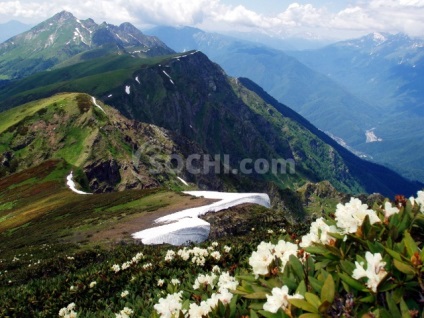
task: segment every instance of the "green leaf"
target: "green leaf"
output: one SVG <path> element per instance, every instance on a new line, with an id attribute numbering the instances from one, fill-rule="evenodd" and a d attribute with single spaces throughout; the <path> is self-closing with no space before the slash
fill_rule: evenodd
<path id="1" fill-rule="evenodd" d="M 375 301 L 375 296 L 372 294 L 368 295 L 370 296 L 364 297 L 359 299 L 360 302 L 365 303 L 374 303 Z"/>
<path id="2" fill-rule="evenodd" d="M 317 295 L 310 293 L 306 292 L 304 298 L 305 296 L 306 301 L 313 306 L 318 309 L 321 304 L 321 300 L 320 299 Z"/>
<path id="3" fill-rule="evenodd" d="M 294 255 L 290 255 L 289 259 L 289 263 L 294 272 L 298 279 L 300 281 L 304 279 L 304 273 L 303 266 L 299 259 L 295 256 Z"/>
<path id="4" fill-rule="evenodd" d="M 281 283 L 280 280 L 274 278 L 267 280 L 263 279 L 259 279 L 260 282 L 264 285 L 271 289 L 275 287 L 281 287 Z"/>
<path id="5" fill-rule="evenodd" d="M 297 288 L 295 293 L 302 295 L 304 295 L 306 293 L 307 289 L 305 283 L 305 282 L 303 279 Z"/>
<path id="6" fill-rule="evenodd" d="M 352 273 L 354 270 L 356 266 L 351 262 L 346 260 L 342 260 L 341 259 L 340 264 L 343 270 L 347 273 Z"/>
<path id="7" fill-rule="evenodd" d="M 231 300 L 230 305 L 229 303 L 230 313 L 230 317 L 235 317 L 236 312 L 237 308 L 237 304 L 238 298 L 236 295 L 234 295 Z"/>
<path id="8" fill-rule="evenodd" d="M 394 266 L 401 272 L 408 275 L 415 275 L 415 273 L 414 269 L 411 265 L 401 262 L 396 259 L 394 259 Z"/>
<path id="9" fill-rule="evenodd" d="M 364 286 L 363 284 L 347 275 L 344 273 L 339 273 L 339 277 L 346 283 L 351 287 L 359 291 L 368 291 Z"/>
<path id="10" fill-rule="evenodd" d="M 250 318 L 259 318 L 255 311 L 251 309 L 250 312 Z"/>
<path id="11" fill-rule="evenodd" d="M 335 260 L 339 258 L 337 257 L 335 257 L 329 249 L 327 247 L 329 246 L 324 246 L 314 245 L 316 246 L 312 246 L 305 248 L 305 251 L 311 254 L 316 254 L 326 256 L 324 257 L 328 258 Z"/>
<path id="12" fill-rule="evenodd" d="M 320 314 L 310 313 L 306 313 L 301 315 L 300 314 L 299 318 L 321 318 L 321 315 Z"/>
<path id="13" fill-rule="evenodd" d="M 252 293 L 243 295 L 244 298 L 251 299 L 266 299 L 266 293 L 264 292 L 256 292 Z"/>
<path id="14" fill-rule="evenodd" d="M 301 299 L 288 299 L 289 303 L 296 307 L 312 313 L 318 313 L 318 308 L 316 308 L 312 305 L 306 301 Z"/>
<path id="15" fill-rule="evenodd" d="M 243 280 L 241 281 L 256 282 L 256 279 L 254 275 L 237 275 L 236 277 L 239 281 Z"/>
<path id="16" fill-rule="evenodd" d="M 389 310 L 393 316 L 391 317 L 396 318 L 402 318 L 401 314 L 391 294 L 392 293 L 386 293 L 386 300 L 388 307 Z"/>
<path id="17" fill-rule="evenodd" d="M 400 233 L 404 232 L 410 225 L 412 220 L 411 214 L 409 213 L 403 213 L 402 217 L 403 215 L 401 222 L 397 224 L 397 228 Z"/>
<path id="18" fill-rule="evenodd" d="M 330 304 L 333 303 L 335 295 L 335 284 L 332 275 L 328 275 L 326 280 L 325 281 L 321 291 L 321 302 L 323 302 L 328 301 Z"/>
<path id="19" fill-rule="evenodd" d="M 281 318 L 285 316 L 281 314 L 281 311 L 279 311 L 276 313 L 269 313 L 271 312 L 261 310 L 261 311 L 258 312 L 263 316 L 267 318 Z"/>
<path id="20" fill-rule="evenodd" d="M 309 276 L 308 279 L 309 282 L 312 287 L 317 293 L 321 292 L 323 284 L 322 282 L 317 279 L 313 277 Z"/>
<path id="21" fill-rule="evenodd" d="M 385 251 L 396 260 L 401 261 L 402 261 L 401 254 L 391 249 L 387 248 L 385 248 Z"/>
<path id="22" fill-rule="evenodd" d="M 249 306 L 250 309 L 255 310 L 262 310 L 263 308 L 264 303 L 251 303 Z"/>
<path id="23" fill-rule="evenodd" d="M 418 247 L 412 237 L 409 232 L 405 231 L 404 234 L 404 241 L 409 257 L 411 257 L 413 256 L 415 252 L 419 251 L 418 248 Z"/>
<path id="24" fill-rule="evenodd" d="M 401 298 L 400 305 L 401 312 L 402 316 L 402 318 L 410 318 L 411 316 L 409 312 L 409 309 L 403 298 Z"/>

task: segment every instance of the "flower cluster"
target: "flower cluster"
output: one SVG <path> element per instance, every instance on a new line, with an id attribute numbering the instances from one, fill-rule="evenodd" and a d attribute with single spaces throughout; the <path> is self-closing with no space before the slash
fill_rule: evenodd
<path id="1" fill-rule="evenodd" d="M 292 243 L 281 240 L 275 245 L 269 242 L 261 242 L 258 246 L 256 251 L 254 251 L 249 259 L 249 263 L 252 268 L 253 272 L 256 276 L 269 274 L 269 268 L 272 262 L 276 260 L 279 260 L 281 264 L 280 270 L 284 272 L 284 268 L 290 257 L 291 254 L 296 256 L 298 252 L 298 248 L 297 244 Z"/>
<path id="2" fill-rule="evenodd" d="M 182 308 L 182 291 L 180 291 L 180 292 L 167 295 L 165 298 L 160 298 L 158 304 L 154 305 L 154 308 L 160 316 L 160 317 L 165 318 L 169 318 L 176 317 L 181 310 Z"/>
<path id="3" fill-rule="evenodd" d="M 187 313 L 187 317 L 195 318 L 197 317 L 201 318 L 208 315 L 213 309 L 217 307 L 220 301 L 223 305 L 230 303 L 233 295 L 230 291 L 236 289 L 239 283 L 235 277 L 231 276 L 228 272 L 224 272 L 219 276 L 212 272 L 208 274 L 199 274 L 196 279 L 192 287 L 195 290 L 203 290 L 205 293 L 209 290 L 215 291 L 209 298 L 198 303 L 190 303 L 188 308 L 183 309 L 182 300 L 182 290 L 181 292 L 168 295 L 164 298 L 159 299 L 159 302 L 154 307 L 160 317 L 175 317 L 172 315 L 178 315 L 179 311 Z"/>
<path id="4" fill-rule="evenodd" d="M 70 318 L 75 318 L 77 317 L 77 313 L 74 310 L 76 306 L 75 303 L 72 303 L 68 304 L 68 306 L 61 309 L 60 309 L 59 313 L 59 317 Z"/>
<path id="5" fill-rule="evenodd" d="M 311 224 L 310 231 L 307 235 L 303 236 L 301 241 L 299 245 L 303 248 L 313 245 L 313 243 L 329 244 L 330 245 L 336 240 L 331 235 L 331 233 L 338 233 L 339 229 L 333 225 L 329 225 L 325 222 L 324 218 L 321 217 Z"/>
<path id="6" fill-rule="evenodd" d="M 303 296 L 298 294 L 292 295 L 289 294 L 289 288 L 285 285 L 280 288 L 276 287 L 272 289 L 271 295 L 266 295 L 267 299 L 267 302 L 263 305 L 263 309 L 267 311 L 272 313 L 276 313 L 280 308 L 285 309 L 288 307 L 289 303 L 289 299 L 301 299 L 305 298 Z"/>
<path id="7" fill-rule="evenodd" d="M 125 308 L 118 313 L 114 315 L 116 316 L 114 317 L 119 318 L 129 318 L 134 312 L 133 310 L 127 307 L 123 307 Z"/>
<path id="8" fill-rule="evenodd" d="M 387 274 L 387 272 L 384 267 L 385 267 L 386 263 L 382 261 L 382 256 L 380 253 L 372 254 L 371 252 L 367 251 L 365 256 L 367 263 L 366 269 L 364 269 L 364 262 L 359 263 L 355 262 L 356 267 L 353 272 L 352 277 L 358 280 L 362 278 L 367 278 L 367 284 L 366 282 L 367 287 L 371 289 L 373 292 L 377 292 L 377 287 Z"/>
<path id="9" fill-rule="evenodd" d="M 381 222 L 377 214 L 374 210 L 368 209 L 367 205 L 362 203 L 359 199 L 355 198 L 351 198 L 350 202 L 349 202 L 344 205 L 340 203 L 337 206 L 335 214 L 335 218 L 337 222 L 337 227 L 344 233 L 356 233 L 358 229 L 362 224 L 366 216 L 368 216 L 371 224 Z"/>
<path id="10" fill-rule="evenodd" d="M 137 253 L 130 261 L 125 262 L 121 265 L 116 264 L 112 265 L 111 270 L 117 273 L 122 270 L 125 270 L 129 268 L 133 265 L 138 264 L 141 259 L 142 259 L 144 255 L 140 252 L 141 253 Z"/>

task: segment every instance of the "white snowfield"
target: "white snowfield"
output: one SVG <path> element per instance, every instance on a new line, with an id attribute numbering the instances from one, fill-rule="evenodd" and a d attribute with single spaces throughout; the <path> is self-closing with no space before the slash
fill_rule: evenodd
<path id="1" fill-rule="evenodd" d="M 93 194 L 91 193 L 84 192 L 75 188 L 75 182 L 73 180 L 73 173 L 71 170 L 71 172 L 67 177 L 67 186 L 74 192 L 78 194 Z"/>
<path id="2" fill-rule="evenodd" d="M 270 207 L 270 200 L 268 194 L 258 193 L 230 193 L 207 191 L 186 191 L 183 193 L 198 197 L 220 200 L 209 205 L 188 209 L 178 212 L 156 219 L 154 223 L 162 223 L 162 225 L 131 234 L 134 239 L 141 239 L 143 244 L 150 245 L 167 243 L 173 245 L 181 245 L 190 242 L 202 242 L 208 238 L 210 230 L 210 224 L 207 222 L 198 218 L 200 216 L 210 212 L 217 212 L 238 205 L 245 203 L 255 203 L 266 207 Z"/>
<path id="3" fill-rule="evenodd" d="M 107 114 L 106 113 L 102 107 L 98 104 L 95 98 L 95 97 L 92 96 L 92 101 L 94 105 L 103 111 L 103 113 Z"/>

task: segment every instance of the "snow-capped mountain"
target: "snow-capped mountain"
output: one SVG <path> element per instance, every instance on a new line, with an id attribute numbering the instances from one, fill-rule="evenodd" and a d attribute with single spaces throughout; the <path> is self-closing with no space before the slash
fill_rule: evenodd
<path id="1" fill-rule="evenodd" d="M 361 54 L 368 54 L 374 57 L 383 58 L 394 63 L 415 65 L 418 60 L 423 57 L 424 47 L 424 40 L 417 38 L 412 38 L 402 33 L 394 34 L 374 32 L 358 39 L 356 39 L 339 42 L 328 47 L 334 47 L 334 48 L 351 50 Z"/>
<path id="2" fill-rule="evenodd" d="M 157 38 L 145 35 L 130 23 L 124 23 L 119 26 L 110 25 L 105 22 L 99 25 L 95 23 L 92 19 L 80 20 L 68 12 L 64 11 L 55 15 L 49 19 L 37 25 L 28 31 L 13 37 L 0 45 L 0 75 L 4 78 L 14 78 L 26 76 L 38 71 L 49 69 L 58 64 L 80 53 L 96 49 L 108 47 L 108 50 L 123 51 L 140 56 L 153 56 L 169 54 L 174 52 Z"/>

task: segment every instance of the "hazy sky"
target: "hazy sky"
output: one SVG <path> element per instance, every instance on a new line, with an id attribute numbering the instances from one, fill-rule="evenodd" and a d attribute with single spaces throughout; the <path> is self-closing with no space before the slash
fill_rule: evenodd
<path id="1" fill-rule="evenodd" d="M 114 0 L 110 1 L 86 0 L 16 0 L 12 1 L 0 1 L 0 24 L 14 19 L 29 24 L 36 24 L 63 10 L 68 10 L 78 18 L 83 19 L 91 17 L 98 23 L 105 22 L 116 24 L 130 22 L 141 28 L 154 25 L 188 25 L 211 31 L 258 31 L 277 36 L 291 36 L 296 35 L 313 37 L 339 39 L 361 35 L 375 31 L 404 32 L 412 36 L 424 37 L 424 0 L 312 0 L 306 1 L 270 0 Z"/>

